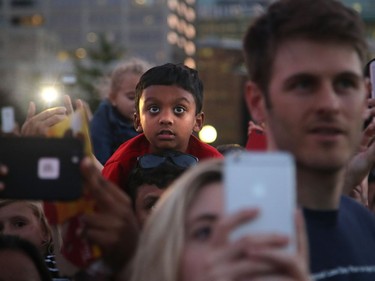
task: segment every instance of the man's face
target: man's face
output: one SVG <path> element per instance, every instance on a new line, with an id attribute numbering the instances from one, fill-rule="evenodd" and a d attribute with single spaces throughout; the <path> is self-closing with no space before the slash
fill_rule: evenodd
<path id="1" fill-rule="evenodd" d="M 264 101 L 258 103 L 258 107 L 267 125 L 271 148 L 290 151 L 295 155 L 298 165 L 320 170 L 331 171 L 341 169 L 349 159 L 359 143 L 365 107 L 365 84 L 362 74 L 361 62 L 357 53 L 350 47 L 332 43 L 321 43 L 300 39 L 286 41 L 280 45 L 276 53 L 269 84 L 270 109 L 266 109 Z"/>
<path id="2" fill-rule="evenodd" d="M 136 115 L 135 122 L 135 126 L 139 132 L 143 131 L 150 143 L 150 149 L 153 153 L 168 149 L 184 152 L 186 151 L 192 131 L 198 132 L 201 128 L 203 121 L 203 113 L 196 114 L 196 105 L 193 95 L 189 92 L 177 86 L 171 85 L 167 86 L 163 85 L 154 85 L 144 89 L 139 102 L 139 114 Z"/>

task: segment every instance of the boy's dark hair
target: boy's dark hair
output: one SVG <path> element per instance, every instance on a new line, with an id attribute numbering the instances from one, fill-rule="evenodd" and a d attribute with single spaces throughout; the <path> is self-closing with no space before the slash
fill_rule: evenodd
<path id="1" fill-rule="evenodd" d="M 357 12 L 336 0 L 280 0 L 269 6 L 268 10 L 251 25 L 244 36 L 243 45 L 246 66 L 251 80 L 258 85 L 265 95 L 265 99 L 269 107 L 268 88 L 276 52 L 281 44 L 290 39 L 308 39 L 317 42 L 326 42 L 339 43 L 344 45 L 353 47 L 358 54 L 364 66 L 365 63 L 367 50 L 364 25 Z"/>
<path id="2" fill-rule="evenodd" d="M 242 146 L 239 144 L 221 144 L 223 145 L 218 145 L 216 148 L 221 154 L 226 155 L 230 153 L 237 152 L 246 151 L 246 149 Z"/>
<path id="3" fill-rule="evenodd" d="M 137 113 L 139 113 L 139 101 L 141 96 L 144 89 L 153 85 L 174 85 L 179 87 L 191 93 L 195 99 L 196 107 L 196 115 L 202 111 L 203 95 L 203 84 L 198 75 L 198 71 L 190 68 L 182 64 L 176 64 L 168 63 L 166 64 L 154 67 L 145 72 L 141 77 L 136 87 L 135 100 L 135 105 Z"/>
<path id="4" fill-rule="evenodd" d="M 169 184 L 180 176 L 186 169 L 176 166 L 169 162 L 166 162 L 155 168 L 149 169 L 144 169 L 138 166 L 133 169 L 129 177 L 126 190 L 128 194 L 132 201 L 133 210 L 135 207 L 135 203 L 138 192 L 139 187 L 144 184 L 156 185 L 160 189 L 164 189 L 169 186 Z"/>
<path id="5" fill-rule="evenodd" d="M 35 245 L 28 241 L 16 236 L 10 235 L 0 235 L 0 251 L 9 250 L 23 253 L 32 260 L 33 263 L 39 274 L 42 281 L 51 281 L 52 278 L 43 258 L 38 250 Z M 22 270 L 22 268 L 19 269 Z"/>

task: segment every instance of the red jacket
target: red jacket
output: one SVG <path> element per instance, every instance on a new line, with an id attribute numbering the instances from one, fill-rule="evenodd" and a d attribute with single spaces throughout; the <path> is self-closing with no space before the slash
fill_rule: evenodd
<path id="1" fill-rule="evenodd" d="M 143 133 L 123 143 L 114 153 L 109 159 L 104 166 L 102 173 L 104 177 L 117 184 L 121 189 L 126 190 L 126 182 L 131 171 L 135 166 L 138 157 L 151 152 L 149 151 L 150 144 Z M 198 159 L 213 158 L 222 158 L 223 156 L 213 147 L 201 141 L 192 135 L 190 139 L 186 153 L 196 156 Z"/>

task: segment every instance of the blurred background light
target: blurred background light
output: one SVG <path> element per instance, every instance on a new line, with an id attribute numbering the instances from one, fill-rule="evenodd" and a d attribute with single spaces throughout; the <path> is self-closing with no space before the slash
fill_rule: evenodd
<path id="1" fill-rule="evenodd" d="M 206 143 L 210 143 L 214 142 L 217 138 L 217 131 L 214 126 L 209 125 L 205 125 L 199 133 L 199 139 Z"/>
<path id="2" fill-rule="evenodd" d="M 43 86 L 41 89 L 41 97 L 45 103 L 49 104 L 53 102 L 58 98 L 59 94 L 59 93 L 56 87 L 52 86 Z"/>

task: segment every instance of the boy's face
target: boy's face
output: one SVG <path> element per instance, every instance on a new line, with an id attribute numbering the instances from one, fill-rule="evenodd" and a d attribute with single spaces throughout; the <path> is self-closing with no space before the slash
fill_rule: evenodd
<path id="1" fill-rule="evenodd" d="M 362 74 L 361 62 L 357 53 L 351 48 L 347 46 L 333 43 L 318 43 L 313 41 L 301 39 L 294 39 L 285 42 L 279 46 L 274 61 L 269 86 L 269 95 L 271 108 L 266 108 L 263 96 L 258 86 L 250 82 L 247 88 L 246 99 L 252 113 L 259 121 L 266 121 L 271 148 L 290 151 L 295 156 L 299 166 L 328 171 L 341 169 L 347 162 L 356 148 L 360 138 L 366 99 L 365 83 Z"/>
<path id="2" fill-rule="evenodd" d="M 177 86 L 153 85 L 143 90 L 139 103 L 139 114 L 135 114 L 135 127 L 139 133 L 143 131 L 150 143 L 150 148 L 152 153 L 159 152 L 168 149 L 186 152 L 190 136 L 193 132 L 199 132 L 203 123 L 203 113 L 196 114 L 196 104 L 193 95 L 189 92 Z"/>

